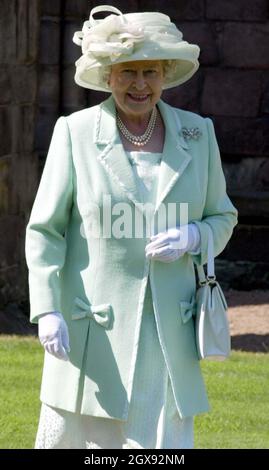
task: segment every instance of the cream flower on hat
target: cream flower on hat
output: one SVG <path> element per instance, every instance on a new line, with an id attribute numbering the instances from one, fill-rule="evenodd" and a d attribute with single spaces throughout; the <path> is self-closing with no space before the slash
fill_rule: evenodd
<path id="1" fill-rule="evenodd" d="M 113 14 L 106 17 L 101 23 L 94 25 L 89 21 L 84 22 L 84 25 L 82 31 L 75 32 L 73 40 L 76 44 L 81 45 L 83 54 L 91 54 L 97 58 L 105 58 L 109 57 L 112 62 L 114 61 L 123 54 L 129 55 L 133 53 L 134 45 L 145 40 L 145 35 L 141 26 L 134 24 L 132 24 L 123 19 L 123 15 L 117 16 Z"/>

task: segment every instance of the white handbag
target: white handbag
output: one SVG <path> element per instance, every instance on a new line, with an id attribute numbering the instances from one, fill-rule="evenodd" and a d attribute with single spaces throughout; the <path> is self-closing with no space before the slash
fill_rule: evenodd
<path id="1" fill-rule="evenodd" d="M 209 233 L 208 242 L 207 276 L 206 276 L 202 265 L 196 265 L 198 274 L 200 287 L 196 291 L 196 316 L 195 320 L 196 338 L 196 342 L 199 359 L 223 360 L 230 355 L 231 347 L 231 342 L 229 325 L 227 313 L 228 306 L 223 292 L 219 284 L 216 279 L 214 264 L 213 233 L 209 225 L 207 224 Z"/>

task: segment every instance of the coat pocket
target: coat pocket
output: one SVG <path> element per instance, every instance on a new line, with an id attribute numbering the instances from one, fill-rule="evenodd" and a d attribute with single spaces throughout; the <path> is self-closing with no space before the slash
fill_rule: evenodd
<path id="1" fill-rule="evenodd" d="M 180 304 L 179 304 L 181 319 L 184 324 L 188 322 L 195 314 L 195 309 L 196 305 L 195 296 L 192 296 L 191 300 L 189 302 L 187 301 L 180 301 Z"/>

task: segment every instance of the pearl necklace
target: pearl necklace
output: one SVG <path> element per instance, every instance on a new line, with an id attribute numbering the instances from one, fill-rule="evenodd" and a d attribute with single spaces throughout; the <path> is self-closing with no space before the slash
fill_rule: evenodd
<path id="1" fill-rule="evenodd" d="M 117 115 L 116 118 L 117 124 L 121 132 L 125 137 L 128 141 L 137 146 L 143 146 L 147 144 L 151 138 L 156 124 L 157 118 L 157 112 L 156 105 L 153 109 L 147 128 L 143 135 L 138 136 L 131 133 L 123 123 L 117 111 Z"/>

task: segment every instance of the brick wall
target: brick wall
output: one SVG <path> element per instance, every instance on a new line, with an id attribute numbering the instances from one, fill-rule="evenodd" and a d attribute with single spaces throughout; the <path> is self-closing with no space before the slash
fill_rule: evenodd
<path id="1" fill-rule="evenodd" d="M 227 286 L 243 289 L 269 286 L 269 257 L 268 253 L 269 217 L 269 28 L 268 1 L 218 0 L 147 0 L 109 1 L 124 12 L 145 11 L 160 11 L 169 15 L 182 31 L 186 40 L 199 44 L 201 50 L 199 70 L 190 81 L 176 88 L 164 92 L 163 97 L 168 103 L 213 118 L 221 152 L 228 192 L 239 211 L 240 221 L 231 240 L 216 262 L 219 279 Z M 0 308 L 24 308 L 28 300 L 27 274 L 24 256 L 24 231 L 36 192 L 54 125 L 57 117 L 97 103 L 106 98 L 109 94 L 85 90 L 74 83 L 75 61 L 80 55 L 80 48 L 71 41 L 75 30 L 80 30 L 92 7 L 106 2 L 102 1 L 68 0 L 2 0 L 0 20 L 0 249 Z"/>
<path id="2" fill-rule="evenodd" d="M 32 203 L 33 195 L 37 188 L 38 178 L 38 155 L 34 150 L 35 112 L 36 108 L 38 73 L 38 52 L 39 20 L 40 16 L 39 3 L 34 0 L 1 0 L 0 29 L 0 173 L 0 321 L 5 310 L 6 314 L 18 313 L 26 308 L 27 300 L 26 289 L 27 273 L 25 268 L 23 238 L 25 227 L 25 219 L 28 209 Z"/>

